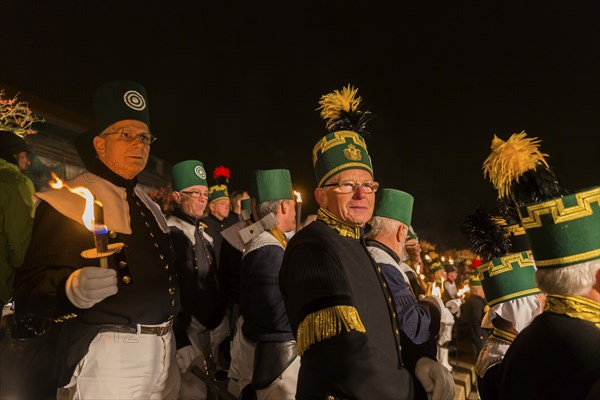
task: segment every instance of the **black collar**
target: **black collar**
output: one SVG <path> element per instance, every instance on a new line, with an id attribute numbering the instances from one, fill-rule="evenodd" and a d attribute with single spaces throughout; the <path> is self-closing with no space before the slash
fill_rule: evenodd
<path id="1" fill-rule="evenodd" d="M 107 167 L 103 162 L 97 159 L 90 171 L 91 172 L 100 177 L 103 178 L 117 186 L 125 188 L 131 190 L 136 186 L 137 182 L 137 176 L 132 179 L 126 179 L 117 174 Z"/>

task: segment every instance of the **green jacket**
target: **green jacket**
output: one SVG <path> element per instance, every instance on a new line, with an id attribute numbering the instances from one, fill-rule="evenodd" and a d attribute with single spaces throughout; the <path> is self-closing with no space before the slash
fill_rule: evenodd
<path id="1" fill-rule="evenodd" d="M 0 158 L 0 281 L 0 299 L 5 304 L 12 296 L 15 269 L 21 267 L 31 237 L 35 207 L 34 206 L 33 195 L 35 191 L 32 181 L 26 176 L 20 172 L 17 166 Z"/>

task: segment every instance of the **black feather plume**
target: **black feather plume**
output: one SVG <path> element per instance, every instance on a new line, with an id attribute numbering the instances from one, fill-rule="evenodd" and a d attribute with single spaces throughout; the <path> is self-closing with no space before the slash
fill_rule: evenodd
<path id="1" fill-rule="evenodd" d="M 467 216 L 461 225 L 461 231 L 468 236 L 472 251 L 478 255 L 484 262 L 486 262 L 506 254 L 506 249 L 508 245 L 506 236 L 504 231 L 496 216 L 490 212 L 482 208 L 477 208 L 474 213 Z"/>
<path id="2" fill-rule="evenodd" d="M 510 193 L 513 200 L 518 207 L 528 204 L 540 202 L 563 196 L 568 193 L 560 185 L 555 175 L 551 169 L 540 163 L 534 170 L 526 171 L 517 182 L 513 182 Z"/>

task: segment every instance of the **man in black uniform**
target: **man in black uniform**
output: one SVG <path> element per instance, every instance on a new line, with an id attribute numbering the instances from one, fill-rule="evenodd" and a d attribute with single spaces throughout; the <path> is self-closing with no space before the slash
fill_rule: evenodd
<path id="1" fill-rule="evenodd" d="M 114 81 L 101 86 L 94 94 L 95 129 L 83 134 L 76 143 L 88 170 L 68 183 L 70 188 L 87 187 L 102 205 L 103 215 L 96 212 L 96 237 L 100 242 L 105 234 L 111 244 L 107 251 L 96 254 L 95 235 L 81 223 L 86 200 L 64 188 L 36 194 L 41 201 L 37 207 L 32 237 L 23 266 L 18 273 L 15 293 L 17 312 L 51 320 L 57 332 L 56 357 L 58 376 L 59 398 L 145 399 L 152 398 L 176 399 L 179 393 L 180 376 L 175 361 L 175 341 L 171 325 L 174 317 L 179 312 L 179 290 L 167 225 L 161 210 L 137 184 L 137 176 L 145 167 L 154 137 L 149 130 L 150 124 L 146 91 L 140 84 L 127 81 Z M 88 258 L 101 255 L 107 258 Z M 99 268 L 105 263 L 109 268 Z"/>
<path id="2" fill-rule="evenodd" d="M 167 219 L 176 256 L 176 265 L 181 292 L 182 311 L 178 314 L 174 329 L 177 339 L 177 362 L 182 374 L 181 395 L 182 399 L 207 397 L 207 390 L 203 382 L 193 375 L 191 366 L 196 365 L 213 377 L 216 371 L 216 358 L 218 354 L 218 342 L 224 338 L 228 330 L 224 318 L 225 303 L 218 281 L 215 255 L 208 236 L 199 224 L 199 218 L 203 215 L 208 199 L 208 190 L 205 171 L 202 162 L 195 160 L 184 160 L 172 166 L 171 175 L 173 191 L 172 195 L 175 206 L 173 213 Z M 220 333 L 225 328 L 225 334 Z"/>
<path id="3" fill-rule="evenodd" d="M 296 395 L 298 399 L 335 397 L 340 398 L 413 399 L 413 386 L 411 376 L 402 364 L 400 338 L 392 296 L 381 272 L 369 254 L 364 241 L 364 226 L 372 216 L 377 185 L 373 177 L 373 170 L 364 139 L 359 133 L 363 133 L 369 113 L 358 110 L 360 101 L 354 88 L 348 87 L 321 98 L 322 114 L 329 121 L 327 125 L 333 132 L 320 139 L 313 151 L 313 160 L 318 186 L 314 193 L 319 207 L 317 219 L 292 237 L 285 252 L 279 281 L 292 331 L 296 335 L 301 362 Z"/>
<path id="4" fill-rule="evenodd" d="M 216 175 L 223 169 L 228 170 L 224 167 L 218 167 L 213 175 L 218 182 L 214 185 L 209 187 L 209 211 L 208 215 L 201 219 L 201 223 L 208 234 L 212 239 L 212 243 L 217 260 L 219 261 L 221 245 L 223 238 L 220 232 L 227 227 L 232 223 L 227 219 L 230 213 L 230 202 L 228 188 L 226 184 L 228 177 L 227 178 L 222 175 Z"/>

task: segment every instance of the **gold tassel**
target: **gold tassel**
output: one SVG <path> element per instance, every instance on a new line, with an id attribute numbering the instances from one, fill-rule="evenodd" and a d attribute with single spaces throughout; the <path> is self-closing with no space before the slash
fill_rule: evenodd
<path id="1" fill-rule="evenodd" d="M 301 322 L 298 328 L 297 337 L 298 354 L 301 356 L 313 343 L 339 335 L 343 328 L 348 332 L 354 330 L 365 334 L 366 330 L 355 307 L 341 305 L 320 310 L 310 314 Z"/>
<path id="2" fill-rule="evenodd" d="M 340 117 L 341 111 L 354 112 L 357 110 L 362 99 L 356 96 L 358 90 L 349 85 L 341 90 L 335 90 L 331 93 L 322 96 L 319 102 L 320 106 L 317 110 L 321 109 L 321 117 L 329 122 L 325 125 L 329 131 L 334 121 Z"/>
<path id="3" fill-rule="evenodd" d="M 499 197 L 504 197 L 509 195 L 511 185 L 515 182 L 518 182 L 520 177 L 528 170 L 533 170 L 540 164 L 548 165 L 544 157 L 549 155 L 540 152 L 538 148 L 540 141 L 535 138 L 526 138 L 526 134 L 523 130 L 520 134 L 514 134 L 506 141 L 501 140 L 495 134 L 491 146 L 492 152 L 484 162 L 483 167 L 484 177 L 488 177 L 498 192 Z"/>

